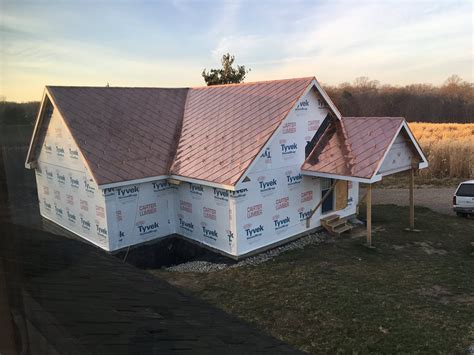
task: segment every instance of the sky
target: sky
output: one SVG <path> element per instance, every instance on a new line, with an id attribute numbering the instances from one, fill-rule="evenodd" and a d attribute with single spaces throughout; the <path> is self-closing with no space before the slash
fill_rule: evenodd
<path id="1" fill-rule="evenodd" d="M 252 68 L 245 81 L 256 81 L 308 76 L 315 76 L 322 83 L 334 85 L 364 76 L 389 84 L 431 83 L 439 86 L 449 75 L 456 74 L 468 81 L 473 82 L 473 38 L 474 28 L 473 1 L 419 1 L 365 1 L 295 1 L 262 0 L 258 1 L 211 1 L 69 0 L 0 0 L 0 97 L 9 101 L 40 101 L 45 85 L 124 86 L 187 87 L 204 85 L 201 70 L 220 66 L 220 59 L 226 51 L 236 56 L 236 63 Z"/>

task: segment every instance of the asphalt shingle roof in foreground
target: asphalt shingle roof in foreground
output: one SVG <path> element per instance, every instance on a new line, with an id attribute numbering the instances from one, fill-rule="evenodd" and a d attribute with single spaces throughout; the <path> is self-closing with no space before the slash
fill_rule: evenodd
<path id="1" fill-rule="evenodd" d="M 31 229 L 3 223 L 0 227 L 0 305 L 9 304 L 2 320 L 9 316 L 19 330 L 18 339 L 28 339 L 22 347 L 50 353 L 135 353 L 146 354 L 189 353 L 224 354 L 265 353 L 299 353 L 290 347 L 214 307 L 186 294 L 162 280 L 150 274 L 82 242 Z"/>

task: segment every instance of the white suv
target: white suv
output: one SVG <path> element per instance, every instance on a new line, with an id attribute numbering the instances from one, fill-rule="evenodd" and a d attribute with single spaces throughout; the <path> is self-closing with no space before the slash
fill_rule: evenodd
<path id="1" fill-rule="evenodd" d="M 474 180 L 469 180 L 471 181 L 466 181 L 461 183 L 458 187 L 453 197 L 453 210 L 458 214 L 456 215 L 465 217 L 469 215 L 474 215 Z"/>

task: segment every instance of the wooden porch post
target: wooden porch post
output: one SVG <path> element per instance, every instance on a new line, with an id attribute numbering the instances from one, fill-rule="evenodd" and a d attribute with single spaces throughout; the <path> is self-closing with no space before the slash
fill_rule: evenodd
<path id="1" fill-rule="evenodd" d="M 410 176 L 409 197 L 409 227 L 412 231 L 413 230 L 415 229 L 414 222 L 414 170 L 413 167 L 410 171 Z"/>
<path id="2" fill-rule="evenodd" d="M 371 215 L 372 207 L 372 185 L 368 184 L 366 199 L 366 205 L 367 211 L 366 209 L 367 227 L 367 245 L 368 247 L 372 247 L 372 219 Z"/>

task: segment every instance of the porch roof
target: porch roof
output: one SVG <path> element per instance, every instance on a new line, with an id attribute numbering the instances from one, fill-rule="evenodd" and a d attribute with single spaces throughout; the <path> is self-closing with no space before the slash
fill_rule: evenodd
<path id="1" fill-rule="evenodd" d="M 319 133 L 319 138 L 311 152 L 301 167 L 302 174 L 370 183 L 379 181 L 383 176 L 410 169 L 416 163 L 417 168 L 427 168 L 427 160 L 420 147 L 410 130 L 404 118 L 400 117 L 344 117 L 341 121 L 332 119 L 329 125 L 323 125 L 324 131 Z M 393 147 L 396 140 L 399 147 Z"/>

